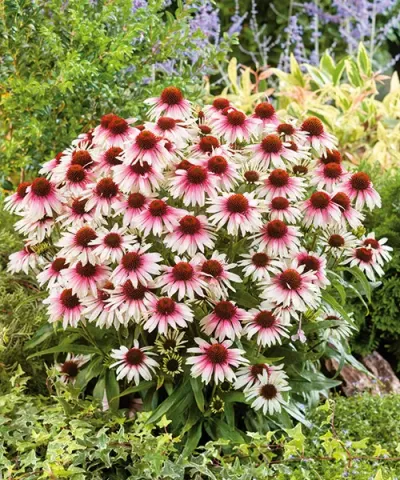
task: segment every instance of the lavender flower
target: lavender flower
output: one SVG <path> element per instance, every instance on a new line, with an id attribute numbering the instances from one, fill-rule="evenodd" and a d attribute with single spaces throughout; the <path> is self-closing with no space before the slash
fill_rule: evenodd
<path id="1" fill-rule="evenodd" d="M 148 5 L 148 4 L 147 0 L 133 0 L 131 9 L 132 13 L 135 13 L 138 9 L 142 8 L 146 8 Z"/>

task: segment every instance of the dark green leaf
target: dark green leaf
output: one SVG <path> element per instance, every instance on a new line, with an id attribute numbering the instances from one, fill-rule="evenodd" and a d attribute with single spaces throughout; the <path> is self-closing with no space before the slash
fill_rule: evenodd
<path id="1" fill-rule="evenodd" d="M 155 382 L 153 381 L 141 381 L 138 385 L 131 387 L 128 388 L 123 391 L 116 396 L 111 399 L 114 400 L 127 395 L 145 390 L 146 390 L 155 386 Z"/>
<path id="2" fill-rule="evenodd" d="M 184 449 L 182 453 L 182 457 L 185 458 L 189 456 L 196 448 L 197 447 L 202 435 L 202 426 L 203 426 L 202 422 L 200 422 L 190 430 L 187 435 Z"/>
<path id="3" fill-rule="evenodd" d="M 196 378 L 190 377 L 190 382 L 195 399 L 198 407 L 201 412 L 204 412 L 204 402 L 203 385 L 199 376 Z"/>
<path id="4" fill-rule="evenodd" d="M 65 345 L 61 345 L 37 352 L 29 356 L 28 359 L 30 359 L 39 356 L 55 353 L 64 353 L 85 354 L 99 353 L 99 349 L 92 346 L 83 345 L 79 344 L 67 344 Z"/>
<path id="5" fill-rule="evenodd" d="M 175 403 L 179 402 L 184 396 L 188 394 L 191 389 L 190 382 L 186 380 L 182 385 L 175 390 L 166 400 L 159 405 L 147 421 L 146 423 L 149 424 L 155 423 L 158 420 L 165 414 L 173 407 Z"/>
<path id="6" fill-rule="evenodd" d="M 116 410 L 118 409 L 119 403 L 118 399 L 120 390 L 118 381 L 116 379 L 115 370 L 110 370 L 110 369 L 106 371 L 105 378 L 105 387 L 108 401 L 111 409 Z"/>

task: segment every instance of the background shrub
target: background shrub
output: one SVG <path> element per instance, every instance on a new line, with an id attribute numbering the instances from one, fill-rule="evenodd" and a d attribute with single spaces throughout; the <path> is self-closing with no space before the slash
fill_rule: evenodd
<path id="1" fill-rule="evenodd" d="M 30 376 L 28 383 L 29 391 L 38 393 L 46 390 L 45 383 L 46 377 L 43 360 L 27 360 L 27 354 L 24 349 L 25 344 L 40 327 L 47 322 L 46 308 L 41 303 L 44 296 L 33 278 L 22 274 L 9 274 L 6 270 L 9 255 L 13 250 L 21 248 L 22 243 L 18 236 L 13 229 L 14 217 L 0 208 L 0 338 L 0 392 L 5 393 L 8 388 L 10 373 L 20 364 Z"/>
<path id="2" fill-rule="evenodd" d="M 393 247 L 393 259 L 387 266 L 385 276 L 373 291 L 371 304 L 367 315 L 353 306 L 360 329 L 360 331 L 352 341 L 353 352 L 365 355 L 378 348 L 384 356 L 389 357 L 393 366 L 400 371 L 400 349 L 399 345 L 400 335 L 400 227 L 400 173 L 396 168 L 377 177 L 378 181 L 377 187 L 382 197 L 382 208 L 367 217 L 366 227 L 380 237 L 387 237 L 389 245 Z M 370 166 L 369 170 L 380 171 L 380 165 Z"/>
<path id="3" fill-rule="evenodd" d="M 216 2 L 221 11 L 222 28 L 232 33 L 239 33 L 239 43 L 233 51 L 241 63 L 255 67 L 277 66 L 287 71 L 290 66 L 290 53 L 294 54 L 297 61 L 317 65 L 326 49 L 338 60 L 349 54 L 354 54 L 360 41 L 367 43 L 375 68 L 389 71 L 394 65 L 399 66 L 400 43 L 399 38 L 399 0 L 380 2 L 369 0 L 362 0 L 350 2 L 343 0 L 311 0 L 304 2 L 296 2 L 289 0 L 266 2 L 261 0 L 220 1 Z"/>
<path id="4" fill-rule="evenodd" d="M 186 97 L 197 100 L 202 94 L 202 76 L 213 71 L 225 57 L 229 42 L 219 39 L 219 31 L 201 28 L 209 12 L 201 10 L 202 0 L 188 0 L 183 4 L 179 1 L 167 9 L 163 0 L 136 1 L 128 0 L 116 0 L 112 2 L 84 0 L 40 0 L 33 2 L 29 0 L 6 0 L 0 11 L 0 49 L 2 56 L 0 67 L 0 149 L 2 160 L 3 187 L 12 188 L 10 174 L 25 166 L 34 169 L 63 149 L 80 133 L 97 124 L 101 115 L 114 111 L 122 116 L 140 116 L 142 101 L 171 83 L 183 87 Z"/>

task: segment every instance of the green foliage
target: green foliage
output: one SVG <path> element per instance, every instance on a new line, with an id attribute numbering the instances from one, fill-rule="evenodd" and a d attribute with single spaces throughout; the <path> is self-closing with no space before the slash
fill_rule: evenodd
<path id="1" fill-rule="evenodd" d="M 348 57 L 337 63 L 325 52 L 318 67 L 305 64 L 306 72 L 302 71 L 297 61 L 291 55 L 290 72 L 285 72 L 276 68 L 270 68 L 261 72 L 256 72 L 247 67 L 242 68 L 239 76 L 236 72 L 237 59 L 232 59 L 228 66 L 224 81 L 226 86 L 223 95 L 230 99 L 235 105 L 249 113 L 253 111 L 256 102 L 272 95 L 276 97 L 277 110 L 286 109 L 289 115 L 300 118 L 312 115 L 321 119 L 338 139 L 339 149 L 347 160 L 354 164 L 365 162 L 372 164 L 379 161 L 380 169 L 394 169 L 400 160 L 400 83 L 396 72 L 379 93 L 378 87 L 389 78 L 372 72 L 370 61 L 364 46 L 360 43 L 357 55 L 353 57 Z M 279 81 L 275 91 L 272 87 L 275 75 Z"/>
<path id="2" fill-rule="evenodd" d="M 224 40 L 216 47 L 208 41 L 197 53 L 197 60 L 190 61 L 190 52 L 196 48 L 196 41 L 205 37 L 201 31 L 191 32 L 190 25 L 198 0 L 192 0 L 178 7 L 174 13 L 165 10 L 163 0 L 150 0 L 148 7 L 132 12 L 132 0 L 99 1 L 83 0 L 41 0 L 33 2 L 29 0 L 6 0 L 0 8 L 0 49 L 2 53 L 0 69 L 0 148 L 2 159 L 3 186 L 13 188 L 5 179 L 11 173 L 25 166 L 34 168 L 53 157 L 60 149 L 65 149 L 77 135 L 97 124 L 101 115 L 114 111 L 121 116 L 140 116 L 144 98 L 152 97 L 171 82 L 182 88 L 187 98 L 196 99 L 202 95 L 201 76 L 210 71 L 225 58 L 229 42 Z M 173 74 L 167 75 L 159 65 L 170 60 L 176 60 Z"/>
<path id="3" fill-rule="evenodd" d="M 263 67 L 267 65 L 284 65 L 290 52 L 295 53 L 298 58 L 307 58 L 316 63 L 325 50 L 329 50 L 339 60 L 354 50 L 355 37 L 364 41 L 373 55 L 374 65 L 381 70 L 386 69 L 393 65 L 388 46 L 387 39 L 391 40 L 394 44 L 398 43 L 396 24 L 391 32 L 387 25 L 399 9 L 395 1 L 386 3 L 386 8 L 377 11 L 372 0 L 358 3 L 351 2 L 345 7 L 339 3 L 328 0 L 315 0 L 311 2 L 296 2 L 292 0 L 251 0 L 229 1 L 217 0 L 223 31 L 228 30 L 235 23 L 232 17 L 236 14 L 243 19 L 239 35 L 239 43 L 234 49 L 234 54 L 242 64 Z M 376 33 L 386 26 L 386 31 L 384 35 Z M 295 19 L 295 27 L 291 20 Z"/>
<path id="4" fill-rule="evenodd" d="M 0 391 L 4 393 L 8 384 L 9 371 L 20 363 L 31 378 L 29 382 L 30 391 L 45 391 L 45 375 L 43 361 L 28 361 L 24 347 L 25 343 L 40 326 L 47 321 L 45 309 L 41 302 L 43 296 L 32 278 L 22 275 L 10 275 L 6 270 L 9 254 L 21 248 L 21 241 L 12 229 L 15 218 L 0 209 L 0 344 Z"/>
<path id="5" fill-rule="evenodd" d="M 374 162 L 378 161 L 383 168 L 392 168 L 399 162 L 400 132 L 400 86 L 397 73 L 393 74 L 388 91 L 381 100 L 378 96 L 378 86 L 389 78 L 372 72 L 370 60 L 362 43 L 360 43 L 357 54 L 353 57 L 347 57 L 337 63 L 325 52 L 318 67 L 305 65 L 307 71 L 302 73 L 296 61 L 292 58 L 290 73 L 286 73 L 278 69 L 270 70 L 279 77 L 278 98 L 279 108 L 288 108 L 289 112 L 296 115 L 315 115 L 327 124 L 338 139 L 341 150 L 351 162 L 357 164 L 363 161 Z"/>
<path id="6" fill-rule="evenodd" d="M 311 417 L 313 424 L 311 430 L 303 430 L 300 424 L 283 432 L 252 433 L 246 434 L 246 442 L 223 439 L 207 443 L 192 454 L 185 454 L 186 442 L 170 433 L 170 422 L 165 415 L 150 425 L 148 413 L 140 413 L 132 420 L 122 412 L 102 412 L 95 403 L 75 399 L 67 393 L 62 397 L 47 398 L 40 396 L 29 396 L 24 393 L 26 379 L 20 369 L 11 380 L 12 390 L 0 398 L 0 472 L 5 479 L 36 479 L 69 478 L 73 480 L 98 479 L 128 480 L 163 479 L 263 480 L 271 478 L 280 480 L 327 479 L 337 480 L 347 476 L 356 480 L 383 479 L 394 480 L 399 469 L 398 460 L 400 425 L 398 396 L 377 397 L 363 396 L 350 399 L 340 398 L 325 403 Z"/>
<path id="7" fill-rule="evenodd" d="M 353 350 L 357 353 L 366 354 L 377 348 L 385 349 L 393 355 L 393 362 L 395 366 L 400 367 L 400 349 L 399 345 L 400 335 L 400 325 L 398 320 L 400 316 L 400 281 L 399 277 L 400 265 L 400 173 L 396 170 L 385 173 L 376 174 L 380 169 L 380 165 L 370 165 L 369 169 L 377 180 L 376 185 L 382 196 L 382 208 L 369 215 L 367 219 L 367 228 L 376 233 L 377 237 L 388 237 L 388 244 L 393 247 L 393 258 L 386 268 L 386 274 L 381 280 L 381 284 L 373 290 L 369 314 L 367 316 L 360 314 L 355 317 L 360 327 L 360 332 L 353 341 Z M 358 309 L 353 307 L 356 312 Z"/>

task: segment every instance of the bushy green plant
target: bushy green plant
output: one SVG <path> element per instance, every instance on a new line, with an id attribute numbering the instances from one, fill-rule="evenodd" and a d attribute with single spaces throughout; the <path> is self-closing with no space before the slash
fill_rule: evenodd
<path id="1" fill-rule="evenodd" d="M 48 479 L 60 478 L 102 480 L 106 478 L 114 480 L 174 479 L 253 480 L 276 479 L 281 480 L 328 479 L 337 480 L 348 477 L 358 480 L 394 480 L 399 471 L 398 453 L 399 419 L 399 396 L 377 397 L 363 396 L 352 399 L 338 398 L 333 401 L 329 400 L 312 415 L 313 427 L 305 432 L 299 425 L 282 433 L 275 432 L 247 434 L 246 443 L 221 439 L 215 442 L 209 442 L 192 454 L 187 454 L 187 444 L 170 433 L 169 421 L 165 416 L 156 424 L 147 424 L 150 413 L 139 413 L 135 419 L 128 419 L 123 411 L 116 413 L 102 412 L 95 403 L 88 401 L 77 401 L 70 395 L 51 398 L 28 396 L 24 393 L 25 378 L 20 369 L 11 380 L 12 386 L 10 393 L 0 397 L 0 471 L 4 479 Z M 383 424 L 383 415 L 387 421 Z"/>
<path id="2" fill-rule="evenodd" d="M 22 274 L 12 275 L 6 271 L 9 256 L 12 251 L 21 246 L 21 241 L 18 235 L 13 230 L 14 217 L 1 209 L 0 214 L 0 345 L 0 392 L 4 393 L 7 387 L 10 373 L 19 363 L 30 376 L 29 385 L 30 391 L 38 391 L 43 392 L 45 388 L 45 371 L 42 359 L 38 360 L 27 360 L 27 355 L 24 349 L 26 343 L 31 337 L 47 320 L 45 309 L 42 303 L 43 296 L 34 279 Z"/>
<path id="3" fill-rule="evenodd" d="M 230 60 L 224 79 L 226 87 L 223 93 L 236 106 L 248 112 L 252 111 L 256 102 L 263 96 L 271 96 L 278 111 L 285 108 L 292 115 L 297 117 L 314 115 L 324 121 L 339 140 L 339 150 L 345 153 L 345 157 L 350 163 L 358 164 L 365 161 L 372 164 L 378 161 L 382 169 L 394 168 L 400 161 L 400 86 L 397 72 L 391 78 L 373 73 L 370 59 L 364 45 L 360 44 L 356 55 L 347 57 L 336 63 L 328 53 L 324 53 L 318 67 L 307 64 L 301 66 L 292 55 L 289 73 L 276 68 L 270 68 L 258 72 L 246 67 L 241 67 L 238 75 L 237 59 Z M 273 81 L 276 75 L 279 81 L 276 87 Z M 306 71 L 302 71 L 301 67 L 305 67 Z"/>
<path id="4" fill-rule="evenodd" d="M 121 115 L 141 116 L 142 99 L 150 97 L 171 82 L 184 87 L 185 93 L 190 99 L 198 99 L 202 91 L 201 76 L 212 71 L 225 57 L 229 42 L 223 40 L 216 47 L 214 39 L 208 40 L 200 29 L 194 30 L 191 23 L 201 2 L 193 0 L 178 2 L 178 8 L 165 9 L 163 0 L 136 3 L 131 0 L 100 1 L 82 0 L 41 0 L 33 2 L 29 0 L 7 0 L 0 6 L 0 49 L 2 56 L 0 67 L 0 148 L 2 163 L 3 187 L 12 188 L 9 175 L 26 166 L 34 169 L 64 148 L 80 133 L 89 129 L 98 122 L 100 115 L 113 111 Z"/>
<path id="5" fill-rule="evenodd" d="M 348 228 L 337 202 L 310 181 L 325 152 L 304 132 L 308 124 L 316 124 L 323 134 L 321 141 L 334 142 L 316 117 L 298 124 L 299 151 L 287 149 L 278 135 L 263 136 L 255 130 L 246 140 L 218 132 L 211 105 L 204 108 L 206 122 L 213 127 L 215 136 L 203 136 L 204 124 L 193 115 L 197 107 L 191 107 L 175 86 L 161 91 L 156 106 L 172 96 L 173 103 L 160 109 L 174 112 L 178 101 L 181 115 L 189 117 L 187 123 L 172 121 L 181 136 L 169 138 L 170 150 L 160 148 L 165 140 L 152 132 L 166 121 L 164 116 L 141 131 L 117 116 L 105 116 L 94 132 L 91 145 L 73 144 L 57 164 L 46 163 L 50 175 L 34 179 L 25 196 L 22 188 L 6 201 L 9 208 L 15 208 L 23 218 L 16 227 L 25 226 L 26 247 L 10 257 L 10 269 L 19 273 L 29 258 L 31 271 L 48 289 L 47 300 L 50 325 L 39 330 L 26 347 L 33 356 L 53 357 L 66 382 L 74 382 L 83 394 L 105 399 L 115 411 L 124 402 L 143 402 L 144 410 L 154 410 L 150 421 L 157 421 L 166 413 L 172 421 L 173 433 L 185 435 L 190 446 L 210 438 L 242 439 L 246 430 L 264 432 L 276 425 L 290 427 L 294 419 L 307 423 L 303 415 L 308 406 L 319 402 L 319 394 L 341 384 L 339 380 L 326 377 L 321 371 L 321 358 L 335 358 L 340 365 L 357 363 L 349 353 L 347 340 L 354 327 L 350 312 L 341 306 L 348 293 L 368 298 L 374 274 L 370 263 L 368 269 L 355 258 L 365 239 L 361 220 L 356 223 L 358 239 L 350 232 L 347 245 L 341 228 Z M 277 217 L 266 193 L 267 183 L 247 181 L 246 172 L 255 173 L 261 177 L 286 175 L 299 191 L 283 206 L 294 205 L 294 218 Z M 219 186 L 208 155 L 210 142 L 221 144 L 217 161 L 233 167 L 235 183 Z M 132 174 L 140 163 L 158 145 L 161 159 L 152 161 L 160 183 L 148 185 Z M 36 203 L 36 194 L 43 184 L 57 192 L 57 202 L 43 219 L 46 191 Z M 107 142 L 122 142 L 121 164 L 112 166 L 100 163 L 111 151 Z M 75 191 L 72 172 L 86 173 L 82 164 L 71 163 L 86 158 L 91 183 Z M 280 154 L 254 162 L 253 154 L 266 139 Z M 84 225 L 70 208 L 76 194 L 87 200 Z M 209 240 L 198 239 L 196 229 L 181 226 L 205 219 Z M 261 120 L 230 108 L 228 114 L 258 128 Z M 93 247 L 91 241 L 109 233 L 118 240 L 114 246 Z M 178 217 L 171 220 L 171 232 L 161 226 L 160 217 L 165 222 L 164 204 Z M 215 204 L 234 201 L 222 219 L 213 215 Z M 139 213 L 121 201 L 148 201 L 141 191 L 152 197 Z M 245 217 L 249 200 L 254 201 L 254 221 Z M 362 220 L 363 202 L 358 201 L 352 215 Z M 73 230 L 58 212 L 75 215 Z M 209 167 L 198 166 L 195 151 L 201 151 Z M 339 232 L 339 245 L 331 244 L 332 228 Z M 124 127 L 123 132 L 110 130 L 108 121 Z M 364 177 L 363 172 L 348 172 L 346 179 Z M 204 190 L 204 182 L 198 174 L 216 183 Z M 130 159 L 130 147 L 145 145 Z M 253 276 L 244 269 L 248 266 L 262 270 Z M 222 282 L 224 269 L 235 271 Z M 38 219 L 50 223 L 45 233 Z M 261 269 L 271 261 L 271 274 Z M 41 344 L 51 336 L 51 349 Z M 379 204 L 379 196 L 372 188 L 370 192 Z M 283 240 L 289 231 L 296 239 Z M 185 189 L 176 190 L 184 177 Z M 286 160 L 286 156 L 296 162 L 295 167 Z M 282 112 L 281 122 L 289 118 Z M 265 383 L 261 389 L 260 372 Z M 355 260 L 350 268 L 343 265 Z M 125 142 L 122 134 L 131 135 Z"/>
<path id="6" fill-rule="evenodd" d="M 386 350 L 389 354 L 395 367 L 400 368 L 400 350 L 399 346 L 400 334 L 400 326 L 398 320 L 400 316 L 400 228 L 400 173 L 396 169 L 385 173 L 381 171 L 377 177 L 377 187 L 381 192 L 383 203 L 382 208 L 367 217 L 367 225 L 369 229 L 375 231 L 378 236 L 388 238 L 388 242 L 393 248 L 393 257 L 386 269 L 386 273 L 381 282 L 372 292 L 372 299 L 367 316 L 358 311 L 356 318 L 361 330 L 353 340 L 353 349 L 356 353 L 365 354 L 369 353 L 374 349 Z M 377 173 L 380 169 L 380 165 L 369 165 L 370 171 Z"/>

